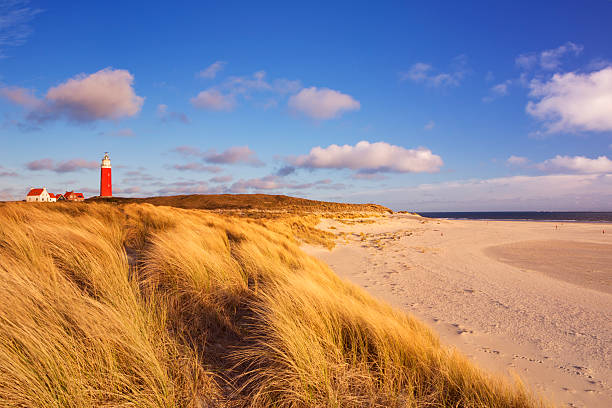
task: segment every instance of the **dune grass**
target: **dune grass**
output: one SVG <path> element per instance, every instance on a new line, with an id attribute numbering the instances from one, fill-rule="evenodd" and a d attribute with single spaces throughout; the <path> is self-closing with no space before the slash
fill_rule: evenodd
<path id="1" fill-rule="evenodd" d="M 45 407 L 433 407 L 528 407 L 545 406 L 520 384 L 486 374 L 454 350 L 442 346 L 434 333 L 419 321 L 377 301 L 358 288 L 339 279 L 327 266 L 299 250 L 299 241 L 327 244 L 332 237 L 315 229 L 316 218 L 292 215 L 254 219 L 144 204 L 65 203 L 52 205 L 13 203 L 0 206 L 0 406 Z"/>

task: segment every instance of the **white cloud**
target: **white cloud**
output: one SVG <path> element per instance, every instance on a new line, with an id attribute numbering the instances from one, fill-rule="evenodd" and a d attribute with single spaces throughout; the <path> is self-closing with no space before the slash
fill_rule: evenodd
<path id="1" fill-rule="evenodd" d="M 507 159 L 507 163 L 511 165 L 521 166 L 526 164 L 528 163 L 528 159 L 525 157 L 524 157 L 512 155 Z"/>
<path id="2" fill-rule="evenodd" d="M 545 50 L 539 53 L 528 53 L 519 55 L 515 60 L 516 65 L 522 69 L 531 70 L 537 65 L 544 70 L 552 71 L 558 69 L 561 64 L 561 59 L 567 55 L 573 54 L 575 56 L 579 55 L 583 50 L 583 46 L 575 44 L 571 42 L 569 42 L 554 49 Z"/>
<path id="3" fill-rule="evenodd" d="M 236 104 L 234 96 L 230 94 L 225 95 L 213 88 L 199 92 L 197 96 L 190 99 L 190 101 L 194 107 L 208 110 L 221 111 L 228 111 L 233 110 Z"/>
<path id="4" fill-rule="evenodd" d="M 432 120 L 429 121 L 429 122 L 425 124 L 424 129 L 425 130 L 432 130 L 435 126 L 435 122 Z"/>
<path id="5" fill-rule="evenodd" d="M 316 168 L 350 169 L 365 173 L 388 172 L 406 173 L 411 172 L 417 173 L 424 172 L 437 172 L 443 164 L 442 159 L 426 148 L 408 149 L 383 142 L 370 143 L 366 141 L 361 141 L 354 146 L 348 145 L 339 146 L 334 144 L 326 148 L 317 147 L 312 148 L 309 154 L 296 157 L 289 160 L 291 164 L 297 167 Z"/>
<path id="6" fill-rule="evenodd" d="M 435 73 L 432 65 L 422 62 L 418 62 L 413 65 L 409 71 L 400 74 L 400 80 L 411 80 L 418 83 L 424 83 L 434 87 L 453 86 L 458 86 L 467 73 L 467 58 L 463 54 L 453 59 L 451 66 L 452 71 L 447 73 Z"/>
<path id="7" fill-rule="evenodd" d="M 333 90 L 326 88 L 321 88 L 311 87 L 302 89 L 299 93 L 290 97 L 288 103 L 291 108 L 304 114 L 314 119 L 323 120 L 335 118 L 348 111 L 359 110 L 361 106 L 359 102 L 349 95 Z"/>
<path id="8" fill-rule="evenodd" d="M 214 79 L 219 71 L 221 71 L 227 63 L 224 61 L 216 61 L 205 69 L 200 72 L 196 75 L 202 78 L 210 79 Z"/>
<path id="9" fill-rule="evenodd" d="M 45 97 L 51 104 L 51 112 L 63 113 L 69 118 L 79 121 L 89 121 L 99 119 L 117 119 L 136 115 L 140 110 L 144 102 L 144 98 L 136 95 L 132 86 L 134 77 L 126 70 L 107 68 L 90 75 L 81 74 L 55 87 L 50 88 Z"/>
<path id="10" fill-rule="evenodd" d="M 145 99 L 137 95 L 132 86 L 134 78 L 128 71 L 119 69 L 106 68 L 93 74 L 80 74 L 55 87 L 50 88 L 43 99 L 36 98 L 31 91 L 21 88 L 4 88 L 0 90 L 0 95 L 14 103 L 20 105 L 29 110 L 28 118 L 36 122 L 42 122 L 50 120 L 56 120 L 62 117 L 79 122 L 88 122 L 106 119 L 114 120 L 135 115 L 140 111 Z"/>
<path id="11" fill-rule="evenodd" d="M 547 160 L 537 165 L 540 170 L 554 172 L 562 172 L 591 174 L 612 173 L 612 161 L 605 156 L 600 156 L 595 159 L 588 158 L 584 156 L 563 156 L 557 155 L 556 157 Z"/>
<path id="12" fill-rule="evenodd" d="M 612 67 L 608 67 L 601 70 L 585 74 L 571 72 L 564 74 L 555 74 L 547 83 L 534 80 L 529 84 L 531 89 L 530 96 L 535 100 L 528 103 L 526 110 L 530 115 L 545 122 L 546 132 L 551 133 L 565 131 L 612 131 Z"/>

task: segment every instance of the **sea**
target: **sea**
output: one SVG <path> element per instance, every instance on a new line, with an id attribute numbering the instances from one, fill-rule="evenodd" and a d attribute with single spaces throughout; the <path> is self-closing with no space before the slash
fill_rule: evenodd
<path id="1" fill-rule="evenodd" d="M 431 218 L 471 220 L 494 220 L 517 221 L 539 221 L 562 222 L 612 222 L 612 212 L 547 212 L 544 211 L 540 212 L 418 212 L 421 216 Z"/>

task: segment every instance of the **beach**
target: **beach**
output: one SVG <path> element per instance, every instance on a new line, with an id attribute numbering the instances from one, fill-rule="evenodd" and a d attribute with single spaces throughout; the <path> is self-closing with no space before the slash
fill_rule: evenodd
<path id="1" fill-rule="evenodd" d="M 314 246 L 303 246 L 306 251 L 327 263 L 338 275 L 362 287 L 374 296 L 418 317 L 436 331 L 444 343 L 455 347 L 487 370 L 498 373 L 516 375 L 544 397 L 561 406 L 592 407 L 612 407 L 612 228 L 612 224 L 559 222 L 451 220 L 435 220 L 408 214 L 395 214 L 378 218 L 348 221 L 324 219 L 319 227 L 338 235 L 336 247 L 332 251 Z"/>

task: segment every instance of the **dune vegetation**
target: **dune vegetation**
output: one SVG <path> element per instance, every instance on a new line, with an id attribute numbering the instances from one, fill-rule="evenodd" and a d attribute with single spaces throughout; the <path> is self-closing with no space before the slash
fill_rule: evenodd
<path id="1" fill-rule="evenodd" d="M 316 229 L 317 218 L 291 215 L 270 219 L 241 217 L 203 211 L 130 203 L 88 203 L 42 204 L 0 203 L 0 407 L 479 407 L 532 407 L 544 405 L 519 383 L 489 375 L 455 351 L 440 344 L 435 334 L 421 322 L 376 300 L 358 288 L 339 279 L 326 265 L 300 251 L 300 241 L 328 245 L 333 237 Z"/>

